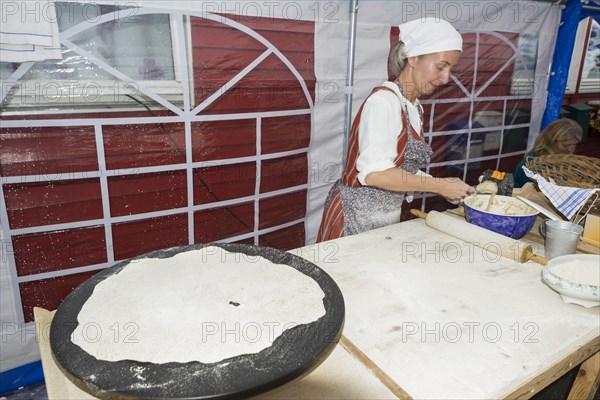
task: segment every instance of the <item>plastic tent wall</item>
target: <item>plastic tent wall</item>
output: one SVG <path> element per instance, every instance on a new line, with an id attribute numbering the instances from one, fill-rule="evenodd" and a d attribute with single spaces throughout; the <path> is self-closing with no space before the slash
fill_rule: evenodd
<path id="1" fill-rule="evenodd" d="M 387 55 L 400 23 L 427 16 L 439 16 L 452 22 L 465 37 L 465 50 L 451 83 L 432 97 L 424 99 L 426 136 L 435 152 L 426 171 L 436 176 L 459 176 L 472 184 L 485 168 L 511 171 L 537 133 L 546 101 L 547 74 L 556 38 L 560 8 L 548 2 L 515 1 L 501 2 L 371 1 L 360 2 L 356 35 L 354 87 L 346 87 L 349 22 L 348 1 L 296 2 L 173 1 L 158 9 L 155 1 L 126 2 L 124 9 L 103 1 L 93 17 L 65 27 L 61 35 L 65 58 L 57 63 L 15 65 L 3 79 L 4 107 L 0 132 L 0 224 L 2 228 L 1 315 L 2 331 L 0 370 L 4 385 L 27 382 L 14 369 L 23 366 L 23 376 L 39 357 L 32 314 L 34 305 L 54 310 L 72 289 L 99 270 L 127 258 L 153 250 L 185 244 L 215 241 L 238 242 L 292 249 L 314 242 L 328 188 L 341 175 L 346 93 L 353 96 L 353 115 L 373 87 L 388 79 Z M 179 87 L 175 94 L 148 83 L 168 73 L 161 51 L 135 65 L 111 65 L 111 50 L 128 46 L 127 25 L 122 22 L 134 13 L 136 23 L 152 18 L 168 20 L 173 47 L 172 69 Z M 125 106 L 98 94 L 86 109 L 64 106 L 22 112 L 15 102 L 40 94 L 25 82 L 45 82 L 47 88 L 57 87 L 56 80 L 70 78 L 69 62 L 92 72 L 91 83 L 113 79 Z M 410 206 L 425 209 L 450 207 L 433 197 L 422 196 Z M 335 263 L 335 248 L 319 257 Z M 112 36 L 114 49 L 97 43 Z M 162 32 L 153 28 L 148 35 Z"/>
<path id="2" fill-rule="evenodd" d="M 545 110 L 541 128 L 545 127 L 550 123 L 559 117 L 568 77 L 571 60 L 578 24 L 584 18 L 591 17 L 600 23 L 600 3 L 591 1 L 587 3 L 588 8 L 584 9 L 582 2 L 578 0 L 569 0 L 563 13 L 561 19 L 561 23 L 557 38 L 557 47 L 562 50 L 555 52 L 552 67 L 553 75 L 549 78 L 548 101 L 547 106 Z"/>

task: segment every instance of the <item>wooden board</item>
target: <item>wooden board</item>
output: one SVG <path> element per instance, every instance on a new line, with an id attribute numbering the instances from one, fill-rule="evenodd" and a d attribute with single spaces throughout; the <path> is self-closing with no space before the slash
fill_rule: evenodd
<path id="1" fill-rule="evenodd" d="M 253 400 L 309 399 L 330 400 L 353 400 L 376 399 L 380 400 L 397 399 L 396 395 L 380 382 L 377 377 L 345 348 L 338 344 L 328 358 L 318 367 L 310 373 L 272 390 L 253 397 Z M 57 367 L 51 353 L 49 341 L 49 332 L 54 312 L 35 307 L 34 312 L 46 387 L 49 400 L 92 400 L 97 398 L 83 391 L 73 384 Z"/>

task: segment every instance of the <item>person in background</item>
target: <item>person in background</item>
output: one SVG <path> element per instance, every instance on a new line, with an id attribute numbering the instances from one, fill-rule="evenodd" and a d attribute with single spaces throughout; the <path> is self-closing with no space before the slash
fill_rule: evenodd
<path id="1" fill-rule="evenodd" d="M 347 162 L 341 179 L 336 182 L 329 192 L 317 240 L 318 242 L 354 234 L 400 222 L 402 204 L 411 192 L 430 192 L 444 196 L 448 201 L 457 203 L 474 190 L 459 178 L 435 178 L 419 170 L 427 164 L 432 153 L 430 146 L 424 141 L 423 126 L 423 109 L 419 102 L 419 96 L 432 94 L 436 89 L 449 82 L 452 68 L 458 63 L 462 50 L 462 37 L 447 21 L 437 18 L 423 18 L 400 25 L 400 41 L 391 49 L 389 58 L 390 70 L 397 79 L 393 82 L 387 81 L 375 88 L 362 105 L 353 123 L 349 141 Z"/>
<path id="2" fill-rule="evenodd" d="M 526 183 L 531 181 L 525 174 L 522 168 L 527 162 L 539 156 L 545 155 L 562 154 L 573 154 L 577 145 L 581 140 L 583 133 L 581 126 L 576 121 L 567 118 L 563 118 L 554 121 L 547 126 L 537 137 L 533 147 L 517 165 L 514 175 L 514 188 L 520 188 Z"/>

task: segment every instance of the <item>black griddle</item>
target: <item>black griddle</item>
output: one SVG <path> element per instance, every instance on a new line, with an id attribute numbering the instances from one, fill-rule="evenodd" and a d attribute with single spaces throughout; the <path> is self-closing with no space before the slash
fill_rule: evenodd
<path id="1" fill-rule="evenodd" d="M 331 352 L 341 336 L 345 313 L 343 296 L 338 286 L 329 275 L 311 262 L 290 253 L 271 248 L 240 244 L 201 244 L 156 251 L 117 264 L 95 275 L 73 291 L 60 306 L 54 316 L 50 332 L 50 345 L 54 358 L 62 372 L 79 388 L 101 399 L 215 399 L 238 398 L 257 394 L 277 387 L 307 373 L 320 364 Z M 255 354 L 242 355 L 210 364 L 198 362 L 157 364 L 127 360 L 112 362 L 98 360 L 70 341 L 70 336 L 78 325 L 77 317 L 83 305 L 92 294 L 96 285 L 125 268 L 133 261 L 144 258 L 170 258 L 179 253 L 200 249 L 208 246 L 216 246 L 230 252 L 236 252 L 251 256 L 260 256 L 276 264 L 288 265 L 316 281 L 325 294 L 323 301 L 326 312 L 324 316 L 312 323 L 293 327 L 274 340 L 271 346 Z M 139 378 L 143 370 L 143 380 Z M 203 268 L 200 262 L 197 268 Z"/>

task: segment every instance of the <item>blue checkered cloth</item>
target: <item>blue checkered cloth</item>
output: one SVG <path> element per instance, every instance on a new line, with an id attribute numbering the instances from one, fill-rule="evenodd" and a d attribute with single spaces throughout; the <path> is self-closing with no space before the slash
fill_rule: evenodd
<path id="1" fill-rule="evenodd" d="M 600 189 L 585 189 L 573 187 L 561 186 L 549 182 L 544 178 L 538 174 L 534 173 L 524 166 L 522 168 L 528 178 L 537 181 L 539 188 L 555 207 L 559 211 L 569 220 L 580 210 L 592 195 Z"/>

